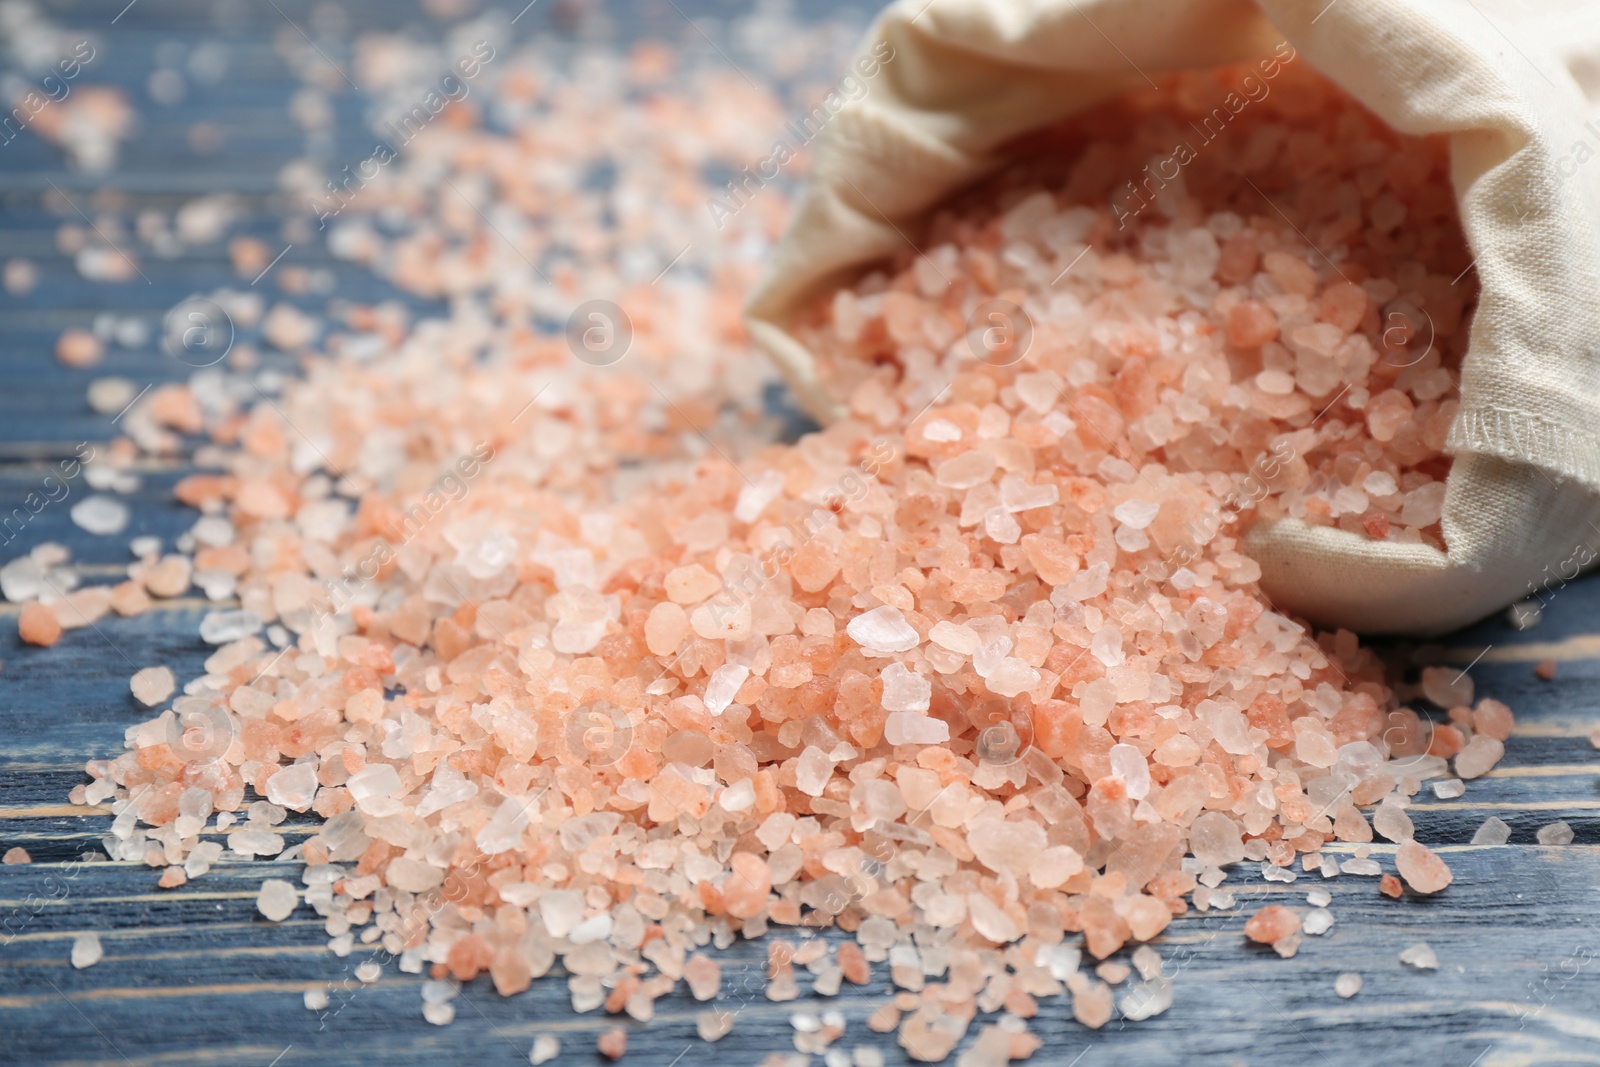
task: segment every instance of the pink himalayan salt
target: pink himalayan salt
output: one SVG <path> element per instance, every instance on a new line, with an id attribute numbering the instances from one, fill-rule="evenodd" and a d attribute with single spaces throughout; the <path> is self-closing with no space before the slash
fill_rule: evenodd
<path id="1" fill-rule="evenodd" d="M 683 974 L 695 999 L 701 1001 L 712 1000 L 718 993 L 721 986 L 721 967 L 715 961 L 701 953 L 695 953 L 685 962 Z"/>
<path id="2" fill-rule="evenodd" d="M 597 1039 L 597 1049 L 602 1055 L 611 1060 L 619 1060 L 626 1052 L 628 1041 L 628 1035 L 627 1030 L 621 1027 L 615 1027 L 602 1032 Z"/>
<path id="3" fill-rule="evenodd" d="M 1455 757 L 1454 765 L 1456 774 L 1462 779 L 1474 779 L 1488 773 L 1500 760 L 1504 753 L 1504 743 L 1494 737 L 1483 735 L 1479 735 L 1471 738 Z"/>
<path id="4" fill-rule="evenodd" d="M 1446 863 L 1432 851 L 1414 840 L 1402 842 L 1396 853 L 1396 866 L 1400 875 L 1412 890 L 1419 893 L 1428 894 L 1440 891 L 1449 885 L 1453 878 L 1452 872 Z"/>
<path id="5" fill-rule="evenodd" d="M 18 617 L 18 635 L 23 642 L 42 647 L 47 647 L 56 643 L 62 634 L 63 626 L 54 609 L 47 605 L 37 602 L 30 602 L 24 606 Z"/>
<path id="6" fill-rule="evenodd" d="M 511 357 L 428 366 L 479 402 L 459 405 L 394 370 L 423 355 L 330 360 L 280 398 L 224 425 L 244 446 L 205 500 L 238 544 L 278 543 L 286 520 L 318 533 L 295 543 L 321 556 L 315 571 L 294 552 L 238 553 L 236 578 L 247 607 L 300 641 L 283 658 L 249 633 L 217 651 L 228 702 L 220 724 L 242 734 L 204 783 L 224 816 L 293 767 L 319 765 L 314 808 L 328 822 L 305 843 L 308 860 L 372 867 L 334 887 L 330 911 L 358 914 L 377 888 L 419 884 L 445 833 L 479 851 L 450 858 L 472 908 L 561 938 L 567 968 L 599 979 L 620 966 L 600 929 L 629 923 L 604 864 L 627 834 L 630 907 L 668 918 L 642 952 L 667 978 L 686 969 L 680 923 L 738 926 L 837 916 L 880 958 L 899 948 L 894 931 L 932 915 L 950 918 L 953 972 L 976 977 L 1001 964 L 976 949 L 1035 936 L 1040 914 L 1074 909 L 1096 958 L 1161 932 L 1196 881 L 1174 861 L 1187 848 L 1220 860 L 1274 830 L 1273 861 L 1284 866 L 1362 817 L 1352 804 L 1330 818 L 1306 793 L 1351 742 L 1391 755 L 1387 714 L 1398 714 L 1377 661 L 1347 634 L 1312 639 L 1260 599 L 1237 539 L 1257 512 L 1423 539 L 1438 531 L 1402 529 L 1406 497 L 1440 476 L 1461 332 L 1449 329 L 1411 379 L 1372 357 L 1393 259 L 1357 239 L 1341 279 L 1240 187 L 1213 203 L 1141 216 L 1129 243 L 1104 242 L 1105 205 L 1065 205 L 1043 192 L 1046 222 L 1000 232 L 982 213 L 933 223 L 944 279 L 909 261 L 835 300 L 815 349 L 871 424 L 853 419 L 732 468 L 715 455 L 695 460 L 649 426 L 709 428 L 716 397 L 681 396 L 656 406 L 650 385 L 628 375 L 569 386 L 602 420 L 538 404 L 504 430 L 538 386 Z M 926 377 L 897 371 L 958 337 L 965 300 L 1000 289 L 1071 294 L 1060 337 L 1090 323 L 1107 338 L 1088 347 L 1036 345 L 1012 368 L 960 363 L 947 395 L 927 408 Z M 325 588 L 309 579 L 364 558 L 374 532 L 396 527 L 445 460 L 439 441 L 475 438 L 497 424 L 496 453 L 464 499 L 416 533 L 333 634 L 313 632 Z M 487 968 L 505 990 L 553 967 L 555 952 L 497 924 L 432 928 L 442 970 L 463 980 Z M 856 888 L 884 821 L 895 834 L 912 827 L 956 866 L 924 909 L 891 864 Z M 177 767 L 145 765 L 136 750 L 119 759 L 105 786 L 154 826 L 171 822 Z M 971 1017 L 909 992 L 891 1011 L 922 1051 L 950 1051 Z M 1058 252 L 1036 239 L 1078 220 L 1102 229 L 1095 252 L 1055 288 L 1020 264 Z M 980 811 L 1020 827 L 1008 837 L 1045 846 L 1023 864 L 1014 846 L 987 854 L 1009 877 L 991 895 L 965 880 L 992 868 L 965 842 Z M 354 478 L 354 514 L 315 513 L 328 488 L 296 466 L 303 428 Z M 1259 297 L 1286 340 L 1228 347 L 1228 305 Z M 403 477 L 365 468 L 369 411 L 397 413 Z M 1411 398 L 1415 416 L 1384 443 L 1369 434 L 1361 404 L 1390 387 Z M 682 466 L 613 504 L 613 465 L 642 453 Z M 1447 281 L 1467 261 L 1447 224 L 1407 258 Z M 978 749 L 1000 692 L 1026 760 L 989 760 Z M 181 596 L 193 575 L 186 556 L 141 567 L 149 591 Z M 1336 137 L 1397 139 L 1324 92 Z M 1161 292 L 1201 329 L 1129 309 L 1127 286 Z M 1146 159 L 1162 123 L 1138 118 L 1106 150 Z M 207 414 L 184 390 L 161 395 L 157 423 L 185 426 Z M 709 715 L 708 682 L 731 666 L 750 672 L 721 716 Z M 1439 145 L 1406 143 L 1417 174 L 1447 191 Z M 1139 812 L 1128 756 L 1114 745 L 1157 753 Z M 927 713 L 886 709 L 913 675 L 929 685 Z M 793 951 L 774 957 L 769 995 L 796 996 Z M 1090 1021 L 1110 1018 L 1110 991 L 1078 985 Z M 669 305 L 634 340 L 667 353 Z M 1177 734 L 1154 746 L 1150 709 L 1171 706 Z M 1205 813 L 1216 773 L 1243 809 Z M 328 418 L 326 395 L 360 396 L 347 424 Z M 840 948 L 840 977 L 868 972 L 861 948 Z M 437 252 L 400 237 L 396 261 L 426 262 Z M 1154 338 L 1169 328 L 1193 344 L 1168 360 Z M 1370 805 L 1394 787 L 1375 771 L 1358 785 Z M 1293 177 L 1276 161 L 1254 175 L 1270 191 Z M 701 821 L 704 850 L 680 838 L 683 816 Z M 1165 278 L 1212 290 L 1191 307 Z M 390 933 L 410 918 L 389 912 L 360 918 Z M 735 322 L 738 274 L 716 298 Z M 908 834 L 895 845 L 909 863 L 928 853 Z M 721 812 L 747 811 L 754 833 L 737 832 Z M 914 757 L 892 751 L 909 734 L 928 739 Z M 162 743 L 160 728 L 144 727 L 135 750 Z M 397 831 L 416 836 L 416 852 L 386 844 Z M 1341 383 L 1352 387 L 1310 427 L 1311 420 Z M 355 328 L 376 328 L 378 311 L 356 309 Z M 832 484 L 850 503 L 816 509 Z M 595 449 L 565 447 L 578 432 L 597 436 Z M 1126 600 L 1145 581 L 1160 598 Z M 236 832 L 241 845 L 280 834 Z M 291 500 L 310 511 L 274 519 Z M 1019 245 L 995 257 L 991 237 Z"/>
<path id="7" fill-rule="evenodd" d="M 67 367 L 80 368 L 88 367 L 98 363 L 103 358 L 104 350 L 103 344 L 91 331 L 74 328 L 63 332 L 57 340 L 55 354 L 58 361 Z"/>
<path id="8" fill-rule="evenodd" d="M 1244 929 L 1245 936 L 1256 943 L 1273 945 L 1301 930 L 1301 919 L 1296 912 L 1282 905 L 1267 905 L 1256 912 L 1247 922 Z"/>
<path id="9" fill-rule="evenodd" d="M 27 864 L 31 862 L 31 856 L 24 847 L 17 846 L 8 849 L 0 859 L 0 864 L 9 865 Z"/>
<path id="10" fill-rule="evenodd" d="M 1421 674 L 1421 686 L 1424 696 L 1433 703 L 1446 709 L 1462 706 L 1469 706 L 1473 703 L 1474 685 L 1471 677 L 1461 670 L 1450 667 L 1433 666 L 1424 668 Z"/>
<path id="11" fill-rule="evenodd" d="M 163 665 L 144 668 L 135 673 L 130 680 L 130 689 L 135 699 L 147 707 L 152 707 L 167 700 L 176 689 L 176 679 L 171 669 Z"/>

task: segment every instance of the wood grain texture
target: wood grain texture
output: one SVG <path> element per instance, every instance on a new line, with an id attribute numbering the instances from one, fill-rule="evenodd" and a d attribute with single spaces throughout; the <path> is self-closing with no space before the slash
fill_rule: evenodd
<path id="1" fill-rule="evenodd" d="M 1035 1061 L 1053 1064 L 1299 1063 L 1332 1067 L 1376 1062 L 1477 1064 L 1600 1063 L 1600 779 L 1588 734 L 1600 721 L 1600 580 L 1584 579 L 1556 592 L 1540 628 L 1519 634 L 1495 618 L 1428 648 L 1384 646 L 1398 671 L 1429 657 L 1474 666 L 1480 692 L 1507 701 L 1520 718 L 1503 766 L 1455 800 L 1437 800 L 1426 789 L 1412 810 L 1420 839 L 1441 846 L 1457 878 L 1438 899 L 1393 901 L 1378 895 L 1376 879 L 1308 877 L 1288 887 L 1239 871 L 1240 911 L 1180 918 L 1157 944 L 1177 978 L 1174 1008 L 1153 1020 L 1090 1032 L 1073 1022 L 1064 1000 L 1045 1001 L 1033 1026 L 1047 1041 Z M 564 981 L 553 975 L 518 997 L 502 999 L 481 979 L 462 991 L 455 1024 L 436 1028 L 420 1019 L 419 978 L 388 967 L 375 986 L 351 978 L 368 949 L 338 960 L 308 908 L 275 927 L 257 916 L 253 900 L 262 877 L 297 877 L 292 864 L 224 864 L 176 892 L 157 889 L 157 872 L 134 864 L 78 862 L 109 829 L 106 816 L 67 803 L 85 759 L 118 753 L 123 730 L 142 717 L 126 686 L 133 669 L 162 662 L 191 678 L 206 654 L 195 633 L 204 604 L 193 598 L 133 619 L 108 619 L 43 651 L 17 645 L 14 605 L 0 605 L 0 847 L 25 846 L 36 862 L 0 868 L 0 1063 L 79 1065 L 524 1064 L 535 1032 L 560 1034 L 564 1063 L 595 1062 L 594 1037 L 613 1020 L 570 1013 Z M 171 210 L 194 194 L 236 193 L 249 231 L 279 242 L 272 192 L 277 168 L 307 147 L 283 107 L 295 87 L 271 46 L 273 35 L 311 22 L 311 1 L 264 4 L 142 1 L 110 25 L 123 0 L 54 7 L 56 21 L 92 32 L 102 49 L 83 81 L 126 85 L 144 122 L 109 184 L 133 206 Z M 92 215 L 97 183 L 63 168 L 57 152 L 28 134 L 0 148 L 0 254 L 35 259 L 43 282 L 25 301 L 0 294 L 0 514 L 7 514 L 78 441 L 105 443 L 113 429 L 82 400 L 88 375 L 61 368 L 48 356 L 58 331 L 103 311 L 142 314 L 152 325 L 177 299 L 231 279 L 221 245 L 166 260 L 141 255 L 144 280 L 113 286 L 84 283 L 53 244 L 61 216 L 41 206 L 52 181 Z M 903 1063 L 892 1038 L 870 1032 L 864 1021 L 889 994 L 885 966 L 866 990 L 775 1005 L 762 997 L 765 943 L 737 945 L 724 954 L 724 1009 L 739 1012 L 733 1033 L 712 1047 L 693 1038 L 696 1005 L 681 991 L 663 1000 L 649 1026 L 630 1025 L 630 1063 L 751 1063 L 792 1047 L 791 1012 L 838 1008 L 850 1022 L 842 1047 L 870 1043 Z M 69 523 L 70 500 L 45 508 L 0 557 L 51 539 L 71 545 L 91 582 L 113 581 L 133 534 L 178 535 L 194 518 L 168 498 L 183 464 L 148 464 L 127 535 L 91 539 Z M 1287 962 L 1243 942 L 1243 913 L 1266 901 L 1300 904 L 1313 884 L 1330 890 L 1338 924 Z M 155 106 L 142 90 L 158 48 L 220 39 L 230 50 L 230 77 L 172 107 Z M 728 15 L 738 4 L 679 1 L 610 5 L 620 30 L 700 47 L 680 11 Z M 121 374 L 142 383 L 181 379 L 188 371 L 150 347 L 112 350 L 96 374 Z M 369 276 L 332 261 L 317 245 L 296 248 L 291 263 L 335 270 L 340 295 L 363 300 L 393 294 Z M 360 25 L 427 25 L 408 4 L 347 4 Z M 204 119 L 224 126 L 224 151 L 205 157 L 187 147 L 187 126 Z M 81 972 L 67 962 L 73 936 L 99 930 L 106 958 Z M 1397 962 L 1400 949 L 1425 939 L 1442 963 L 1437 973 L 1416 973 Z M 1488 849 L 1467 843 L 1489 814 L 1512 825 L 1512 844 Z M 341 150 L 362 148 L 356 102 L 339 96 Z M 1537 827 L 1564 818 L 1578 835 L 1570 847 L 1535 845 Z M 557 33 L 546 1 L 517 22 L 520 36 Z M 1365 976 L 1363 992 L 1348 1002 L 1333 995 L 1333 976 L 1349 969 Z M 333 1005 L 319 1016 L 301 1006 L 304 991 L 332 989 Z M 1554 682 L 1537 681 L 1530 665 L 1548 656 L 1560 660 Z M 312 827 L 298 818 L 284 831 L 292 842 Z"/>

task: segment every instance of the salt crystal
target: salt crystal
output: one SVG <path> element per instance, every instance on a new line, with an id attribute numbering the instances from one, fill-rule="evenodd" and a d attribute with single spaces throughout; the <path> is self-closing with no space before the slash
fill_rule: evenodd
<path id="1" fill-rule="evenodd" d="M 925 438 L 929 440 L 944 443 L 959 441 L 963 435 L 959 426 L 944 419 L 933 419 L 924 425 L 922 431 Z"/>
<path id="2" fill-rule="evenodd" d="M 1450 869 L 1436 854 L 1414 840 L 1407 840 L 1400 844 L 1396 852 L 1396 864 L 1399 874 L 1414 891 L 1427 894 L 1437 892 L 1448 886 L 1453 878 Z"/>
<path id="3" fill-rule="evenodd" d="M 984 680 L 987 687 L 991 692 L 1004 697 L 1014 697 L 1039 685 L 1042 677 L 1038 671 L 1022 660 L 1014 657 L 1006 657 L 990 672 Z"/>
<path id="4" fill-rule="evenodd" d="M 715 670 L 707 683 L 703 699 L 707 710 L 714 715 L 721 715 L 733 701 L 737 693 L 751 673 L 748 667 L 735 664 L 725 664 Z"/>
<path id="5" fill-rule="evenodd" d="M 1475 832 L 1471 840 L 1472 845 L 1504 845 L 1509 839 L 1512 830 L 1507 823 L 1498 817 L 1490 815 Z"/>
<path id="6" fill-rule="evenodd" d="M 1307 935 L 1320 936 L 1333 926 L 1335 920 L 1331 912 L 1325 908 L 1317 907 L 1307 913 L 1303 920 L 1304 931 Z"/>
<path id="7" fill-rule="evenodd" d="M 1112 774 L 1123 780 L 1128 798 L 1136 800 L 1144 798 L 1148 793 L 1151 783 L 1148 760 L 1136 747 L 1123 743 L 1111 746 L 1109 757 Z"/>
<path id="8" fill-rule="evenodd" d="M 1442 779 L 1431 782 L 1431 787 L 1435 796 L 1440 799 L 1452 799 L 1462 796 L 1465 791 L 1465 783 L 1458 779 Z"/>
<path id="9" fill-rule="evenodd" d="M 1438 970 L 1438 961 L 1434 950 L 1426 942 L 1419 942 L 1408 947 L 1399 954 L 1400 961 L 1416 970 Z"/>
<path id="10" fill-rule="evenodd" d="M 327 1008 L 330 1002 L 330 998 L 326 989 L 321 990 L 306 990 L 303 994 L 302 1001 L 306 1009 L 312 1011 L 321 1011 Z"/>
<path id="11" fill-rule="evenodd" d="M 279 879 L 267 879 L 262 882 L 256 902 L 258 910 L 263 917 L 272 922 L 280 922 L 287 918 L 296 908 L 299 898 L 293 885 L 287 881 Z"/>
<path id="12" fill-rule="evenodd" d="M 93 932 L 79 933 L 74 939 L 70 951 L 70 961 L 73 967 L 81 970 L 97 964 L 103 957 L 103 948 L 97 933 Z"/>
<path id="13" fill-rule="evenodd" d="M 932 690 L 930 681 L 899 663 L 893 663 L 882 672 L 883 689 L 882 706 L 889 712 L 925 712 L 929 708 Z"/>
<path id="14" fill-rule="evenodd" d="M 1570 825 L 1564 821 L 1559 821 L 1539 827 L 1536 835 L 1538 843 L 1545 845 L 1570 845 L 1574 839 L 1574 832 Z"/>
<path id="15" fill-rule="evenodd" d="M 306 811 L 314 799 L 318 784 L 315 765 L 310 763 L 299 763 L 277 771 L 267 782 L 266 796 L 274 803 L 296 811 Z"/>
<path id="16" fill-rule="evenodd" d="M 785 480 L 781 472 L 768 470 L 762 473 L 742 488 L 733 512 L 735 519 L 744 523 L 752 523 L 765 511 L 768 506 L 782 494 Z"/>
<path id="17" fill-rule="evenodd" d="M 852 618 L 845 629 L 848 635 L 860 645 L 874 651 L 887 653 L 908 651 L 919 644 L 918 634 L 906 621 L 899 610 L 889 605 L 883 605 Z"/>
<path id="18" fill-rule="evenodd" d="M 126 504 L 111 497 L 91 495 L 77 502 L 70 510 L 72 521 L 87 532 L 100 536 L 108 536 L 120 533 L 126 528 L 130 518 L 130 512 Z"/>
<path id="19" fill-rule="evenodd" d="M 536 1067 L 554 1059 L 559 1055 L 561 1048 L 560 1040 L 555 1035 L 541 1034 L 535 1037 L 530 1053 L 529 1062 Z"/>
<path id="20" fill-rule="evenodd" d="M 1135 498 L 1118 505 L 1113 509 L 1112 515 L 1119 522 L 1133 529 L 1144 530 L 1153 522 L 1160 510 L 1160 504 Z"/>
<path id="21" fill-rule="evenodd" d="M 207 613 L 202 619 L 199 630 L 200 637 L 209 644 L 220 645 L 229 643 L 259 632 L 263 626 L 263 621 L 256 612 L 245 610 L 227 610 Z"/>
<path id="22" fill-rule="evenodd" d="M 1463 671 L 1452 667 L 1424 667 L 1421 676 L 1421 687 L 1426 698 L 1435 704 L 1446 709 L 1459 706 L 1471 706 L 1474 693 L 1474 686 L 1471 678 Z"/>
<path id="23" fill-rule="evenodd" d="M 157 666 L 144 668 L 135 673 L 130 680 L 130 690 L 136 699 L 148 708 L 162 703 L 170 697 L 176 688 L 176 681 L 171 669 L 165 666 Z"/>
<path id="24" fill-rule="evenodd" d="M 1495 738 L 1480 734 L 1471 738 L 1455 757 L 1454 768 L 1461 779 L 1472 779 L 1480 777 L 1488 772 L 1497 764 L 1504 754 L 1504 743 Z"/>
<path id="25" fill-rule="evenodd" d="M 21 556 L 10 561 L 0 568 L 0 591 L 8 601 L 19 604 L 39 598 L 47 588 L 41 567 L 35 560 L 28 556 Z"/>
<path id="26" fill-rule="evenodd" d="M 1361 975 L 1353 972 L 1342 972 L 1336 977 L 1334 987 L 1336 994 L 1343 999 L 1353 998 L 1362 988 L 1363 982 Z"/>
<path id="27" fill-rule="evenodd" d="M 884 728 L 884 740 L 891 745 L 917 744 L 922 745 L 941 744 L 949 740 L 949 726 L 942 720 L 914 712 L 893 712 L 887 716 Z"/>

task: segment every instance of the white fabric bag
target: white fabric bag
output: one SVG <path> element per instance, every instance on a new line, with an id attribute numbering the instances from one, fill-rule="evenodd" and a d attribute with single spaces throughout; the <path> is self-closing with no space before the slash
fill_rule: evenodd
<path id="1" fill-rule="evenodd" d="M 1278 607 L 1322 624 L 1375 633 L 1438 633 L 1463 625 L 1524 596 L 1547 598 L 1600 551 L 1600 0 L 1258 0 L 901 0 L 879 15 L 860 54 L 893 52 L 866 95 L 844 107 L 819 136 L 810 187 L 747 310 L 754 339 L 775 359 L 808 409 L 826 421 L 841 411 L 814 374 L 811 356 L 784 328 L 811 300 L 914 240 L 923 215 L 947 194 L 1000 165 L 997 146 L 1167 72 L 1228 64 L 1270 55 L 1282 42 L 1403 134 L 1448 134 L 1456 196 L 1481 287 L 1461 383 L 1461 409 L 1446 446 L 1453 456 L 1442 521 L 1447 550 L 1373 540 L 1288 519 L 1252 530 L 1245 545 L 1263 568 L 1262 588 Z"/>

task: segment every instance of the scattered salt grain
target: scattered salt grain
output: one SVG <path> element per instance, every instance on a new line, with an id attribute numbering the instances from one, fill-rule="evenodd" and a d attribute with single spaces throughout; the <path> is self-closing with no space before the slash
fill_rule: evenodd
<path id="1" fill-rule="evenodd" d="M 147 707 L 153 707 L 166 701 L 176 689 L 176 680 L 171 668 L 164 666 L 142 668 L 130 678 L 130 689 L 133 695 L 139 702 Z"/>
<path id="2" fill-rule="evenodd" d="M 1408 947 L 1399 954 L 1399 958 L 1402 963 L 1416 970 L 1438 970 L 1438 959 L 1433 949 L 1426 942 L 1419 942 Z"/>
<path id="3" fill-rule="evenodd" d="M 535 1067 L 555 1059 L 560 1054 L 561 1046 L 559 1038 L 553 1035 L 541 1034 L 535 1037 L 530 1053 L 529 1062 Z"/>
<path id="4" fill-rule="evenodd" d="M 855 617 L 846 626 L 847 634 L 864 648 L 883 653 L 904 652 L 916 647 L 919 641 L 916 631 L 908 625 L 900 611 L 892 606 L 884 605 Z"/>
<path id="5" fill-rule="evenodd" d="M 85 969 L 99 962 L 103 957 L 103 948 L 97 932 L 87 932 L 76 935 L 71 946 L 70 957 L 71 965 L 77 969 Z"/>
<path id="6" fill-rule="evenodd" d="M 1435 797 L 1442 799 L 1452 799 L 1462 796 L 1465 791 L 1465 783 L 1458 779 L 1439 779 L 1430 784 Z"/>
<path id="7" fill-rule="evenodd" d="M 1574 833 L 1572 827 L 1564 821 L 1559 821 L 1539 827 L 1536 833 L 1537 842 L 1544 845 L 1570 845 L 1574 839 Z"/>
<path id="8" fill-rule="evenodd" d="M 1475 832 L 1470 844 L 1496 846 L 1505 844 L 1509 839 L 1511 832 L 1509 824 L 1495 816 L 1489 816 Z"/>
<path id="9" fill-rule="evenodd" d="M 1346 999 L 1354 997 L 1362 988 L 1363 980 L 1360 974 L 1352 972 L 1342 972 L 1336 977 L 1334 987 L 1336 994 L 1340 997 Z"/>
<path id="10" fill-rule="evenodd" d="M 280 922 L 287 918 L 295 909 L 298 903 L 298 896 L 293 885 L 285 880 L 277 879 L 268 879 L 263 881 L 257 899 L 257 908 L 261 915 L 272 922 Z"/>
<path id="11" fill-rule="evenodd" d="M 91 495 L 74 504 L 69 513 L 74 523 L 87 532 L 99 536 L 108 536 L 120 533 L 126 528 L 130 518 L 129 508 L 121 501 L 105 496 Z"/>

